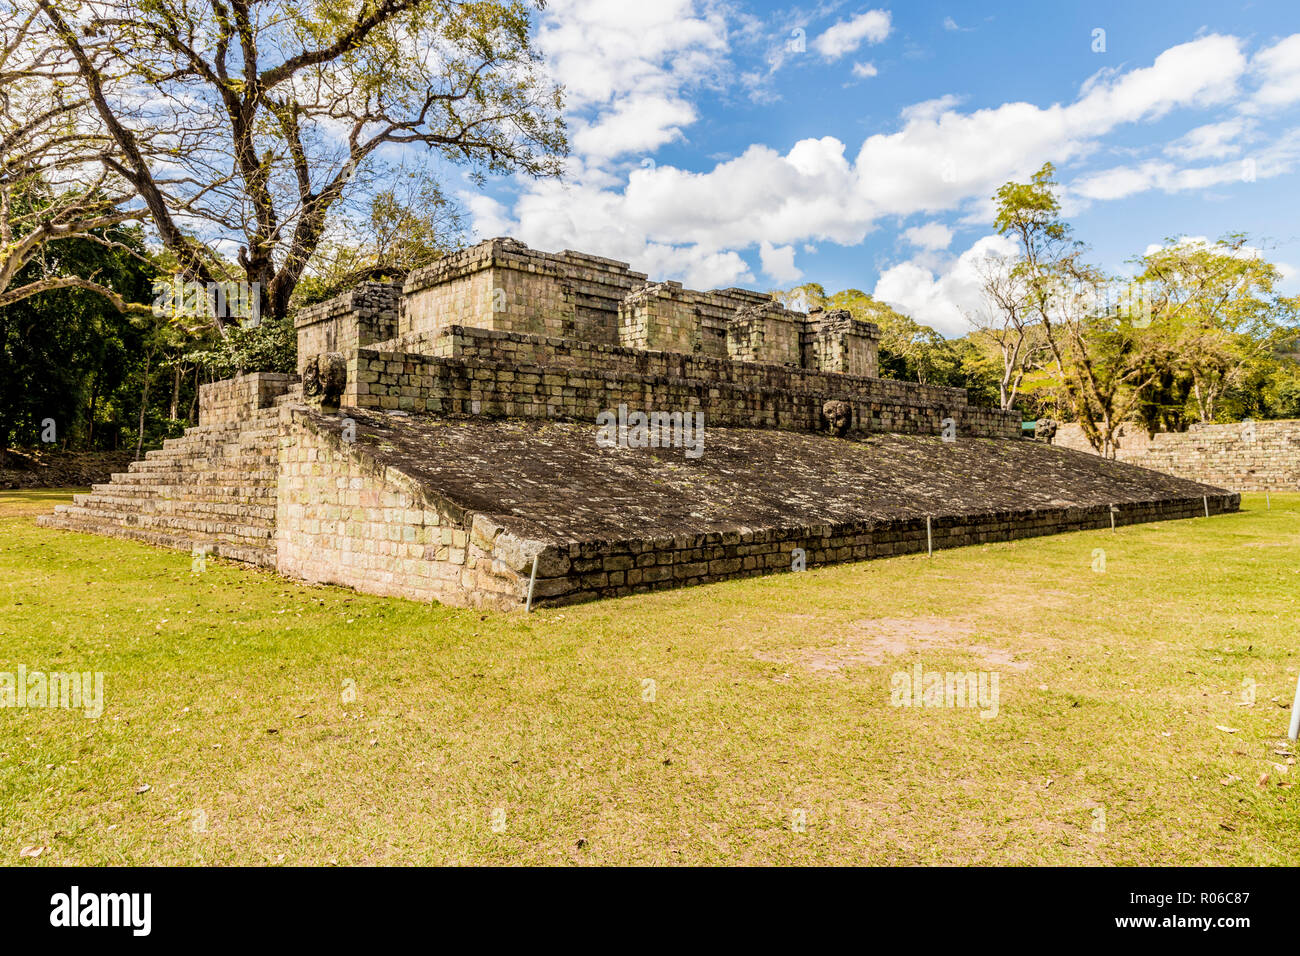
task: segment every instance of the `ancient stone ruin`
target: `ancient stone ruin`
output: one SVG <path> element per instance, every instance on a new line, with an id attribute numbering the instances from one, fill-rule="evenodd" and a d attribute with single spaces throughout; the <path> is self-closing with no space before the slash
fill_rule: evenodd
<path id="1" fill-rule="evenodd" d="M 553 604 L 982 542 L 1237 510 L 1238 494 L 1021 437 L 1016 413 L 969 406 L 965 392 L 877 378 L 878 328 L 842 312 L 793 312 L 761 293 L 735 289 L 700 292 L 634 272 L 623 263 L 575 252 L 544 254 L 507 238 L 479 244 L 393 284 L 368 284 L 297 315 L 299 377 L 260 373 L 202 386 L 200 425 L 41 521 L 47 526 L 115 535 L 262 565 L 296 578 L 423 600 L 503 608 Z"/>
<path id="2" fill-rule="evenodd" d="M 1240 492 L 1300 491 L 1300 420 L 1247 421 L 1227 424 L 1192 424 L 1186 432 L 1159 432 L 1149 436 L 1140 426 L 1130 423 L 1123 425 L 1116 440 L 1115 458 L 1121 461 Z M 1053 440 L 1056 445 L 1096 454 L 1078 424 L 1061 425 Z"/>

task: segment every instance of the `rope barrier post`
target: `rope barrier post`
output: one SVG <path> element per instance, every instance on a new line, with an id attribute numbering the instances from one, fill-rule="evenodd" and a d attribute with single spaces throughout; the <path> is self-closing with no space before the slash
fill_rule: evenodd
<path id="1" fill-rule="evenodd" d="M 928 514 L 926 520 L 927 548 L 927 555 L 932 558 L 932 544 L 931 518 Z"/>

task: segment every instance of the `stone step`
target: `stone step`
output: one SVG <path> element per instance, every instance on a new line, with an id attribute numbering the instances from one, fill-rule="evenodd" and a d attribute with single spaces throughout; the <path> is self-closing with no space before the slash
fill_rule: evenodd
<path id="1" fill-rule="evenodd" d="M 190 460 L 249 454 L 258 454 L 273 455 L 278 454 L 278 441 L 257 441 L 255 442 L 231 442 L 212 445 L 170 449 L 159 449 L 148 452 L 145 457 L 135 461 L 139 462 L 150 462 L 172 460 Z"/>
<path id="2" fill-rule="evenodd" d="M 182 442 L 147 451 L 141 460 L 150 460 L 178 455 L 206 453 L 233 447 L 260 447 L 273 448 L 278 447 L 278 429 L 271 428 L 233 434 L 208 440 L 191 442 Z"/>
<path id="3" fill-rule="evenodd" d="M 233 520 L 242 521 L 247 517 L 274 523 L 275 518 L 276 502 L 263 499 L 257 502 L 234 500 L 216 500 L 195 496 L 169 497 L 155 494 L 151 496 L 92 493 L 74 495 L 73 504 L 93 510 L 126 513 L 208 515 L 220 518 L 229 517 Z"/>
<path id="4" fill-rule="evenodd" d="M 232 445 L 240 445 L 255 446 L 259 445 L 276 446 L 277 442 L 272 432 L 270 435 L 247 438 L 238 434 L 233 434 L 200 442 L 183 443 L 147 451 L 139 460 L 149 460 L 179 454 L 192 454 L 223 449 Z"/>
<path id="5" fill-rule="evenodd" d="M 231 471 L 232 467 L 247 468 L 251 470 L 267 470 L 267 466 L 278 462 L 278 456 L 264 455 L 250 455 L 235 457 L 220 457 L 212 459 L 195 458 L 165 459 L 153 460 L 149 462 L 138 461 L 132 462 L 129 471 L 121 474 L 132 474 L 141 475 L 183 468 L 187 471 L 201 472 L 216 471 Z"/>
<path id="6" fill-rule="evenodd" d="M 112 483 L 122 485 L 147 486 L 170 484 L 213 484 L 238 485 L 246 482 L 251 485 L 275 484 L 279 470 L 270 468 L 245 469 L 229 468 L 192 469 L 180 467 L 173 467 L 169 469 L 117 473 L 113 475 Z"/>
<path id="7" fill-rule="evenodd" d="M 153 495 L 168 499 L 180 499 L 196 495 L 204 500 L 237 502 L 247 499 L 275 501 L 277 488 L 275 482 L 231 484 L 199 484 L 194 482 L 171 484 L 127 485 L 110 482 L 91 485 L 92 493 L 99 494 L 136 496 L 140 489 L 147 488 Z"/>
<path id="8" fill-rule="evenodd" d="M 183 517 L 178 515 L 112 511 L 106 509 L 81 507 L 76 505 L 61 505 L 56 507 L 55 513 L 82 520 L 99 520 L 109 524 L 182 534 L 194 538 L 205 538 L 242 543 L 268 544 L 274 537 L 274 524 L 263 519 L 241 518 L 234 520 L 228 516 L 221 520 Z"/>
<path id="9" fill-rule="evenodd" d="M 38 516 L 37 522 L 39 526 L 129 539 L 165 548 L 191 552 L 197 546 L 206 546 L 210 555 L 260 566 L 274 568 L 275 558 L 273 549 L 252 544 L 223 540 L 214 540 L 197 536 L 120 524 L 95 518 L 85 518 L 57 512 L 55 514 Z"/>
<path id="10" fill-rule="evenodd" d="M 196 426 L 128 465 L 128 469 L 93 487 L 92 493 L 75 495 L 72 504 L 58 506 L 42 525 L 118 536 L 188 551 L 196 545 L 216 545 L 215 554 L 273 567 L 279 463 L 280 406 L 260 409 L 246 420 Z"/>

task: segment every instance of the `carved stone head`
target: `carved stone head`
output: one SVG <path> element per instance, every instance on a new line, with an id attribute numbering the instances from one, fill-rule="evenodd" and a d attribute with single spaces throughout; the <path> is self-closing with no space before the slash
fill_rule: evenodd
<path id="1" fill-rule="evenodd" d="M 1058 425 L 1054 419 L 1048 418 L 1036 419 L 1034 435 L 1035 439 L 1045 441 L 1050 443 L 1056 434 Z"/>
<path id="2" fill-rule="evenodd" d="M 303 373 L 303 397 L 309 404 L 318 405 L 322 411 L 332 413 L 337 411 L 346 385 L 347 373 L 347 365 L 343 354 L 338 352 L 325 352 L 317 355 L 307 361 Z"/>
<path id="3" fill-rule="evenodd" d="M 827 431 L 834 436 L 841 437 L 846 434 L 850 426 L 852 418 L 852 408 L 848 402 L 837 400 L 833 400 L 825 403 L 822 408 L 822 414 L 827 423 Z"/>

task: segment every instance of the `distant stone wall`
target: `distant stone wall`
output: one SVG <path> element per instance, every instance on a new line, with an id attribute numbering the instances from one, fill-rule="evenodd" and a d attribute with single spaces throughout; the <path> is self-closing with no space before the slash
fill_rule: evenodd
<path id="1" fill-rule="evenodd" d="M 1185 433 L 1158 433 L 1150 437 L 1139 426 L 1127 424 L 1115 456 L 1118 460 L 1235 491 L 1300 490 L 1300 419 L 1247 423 L 1194 425 Z M 1053 443 L 1061 446 L 1094 453 L 1079 425 L 1068 423 L 1060 426 Z"/>
<path id="2" fill-rule="evenodd" d="M 457 329 L 444 336 L 437 356 L 361 349 L 350 354 L 345 406 L 366 409 L 594 421 L 599 413 L 625 404 L 633 411 L 704 411 L 708 424 L 807 431 L 823 431 L 822 404 L 831 399 L 848 401 L 853 410 L 853 431 L 940 434 L 944 418 L 953 418 L 958 434 L 971 437 L 1016 438 L 1020 432 L 1019 416 L 998 409 L 967 408 L 965 390 L 911 385 L 907 383 L 665 353 L 654 353 L 473 329 Z M 571 366 L 556 360 L 563 355 Z"/>
<path id="3" fill-rule="evenodd" d="M 357 454 L 337 431 L 322 430 L 316 417 L 301 409 L 286 409 L 289 427 L 281 431 L 276 514 L 276 568 L 280 573 L 312 582 L 344 585 L 365 592 L 463 606 L 514 608 L 522 602 L 527 582 L 518 568 L 532 566 L 528 548 L 487 521 L 473 522 L 460 508 L 438 500 L 395 469 L 387 469 Z"/>
<path id="4" fill-rule="evenodd" d="M 200 425 L 208 425 L 244 421 L 254 417 L 257 410 L 270 407 L 277 397 L 287 392 L 295 381 L 296 377 L 280 373 L 257 372 L 200 386 L 199 403 Z"/>

